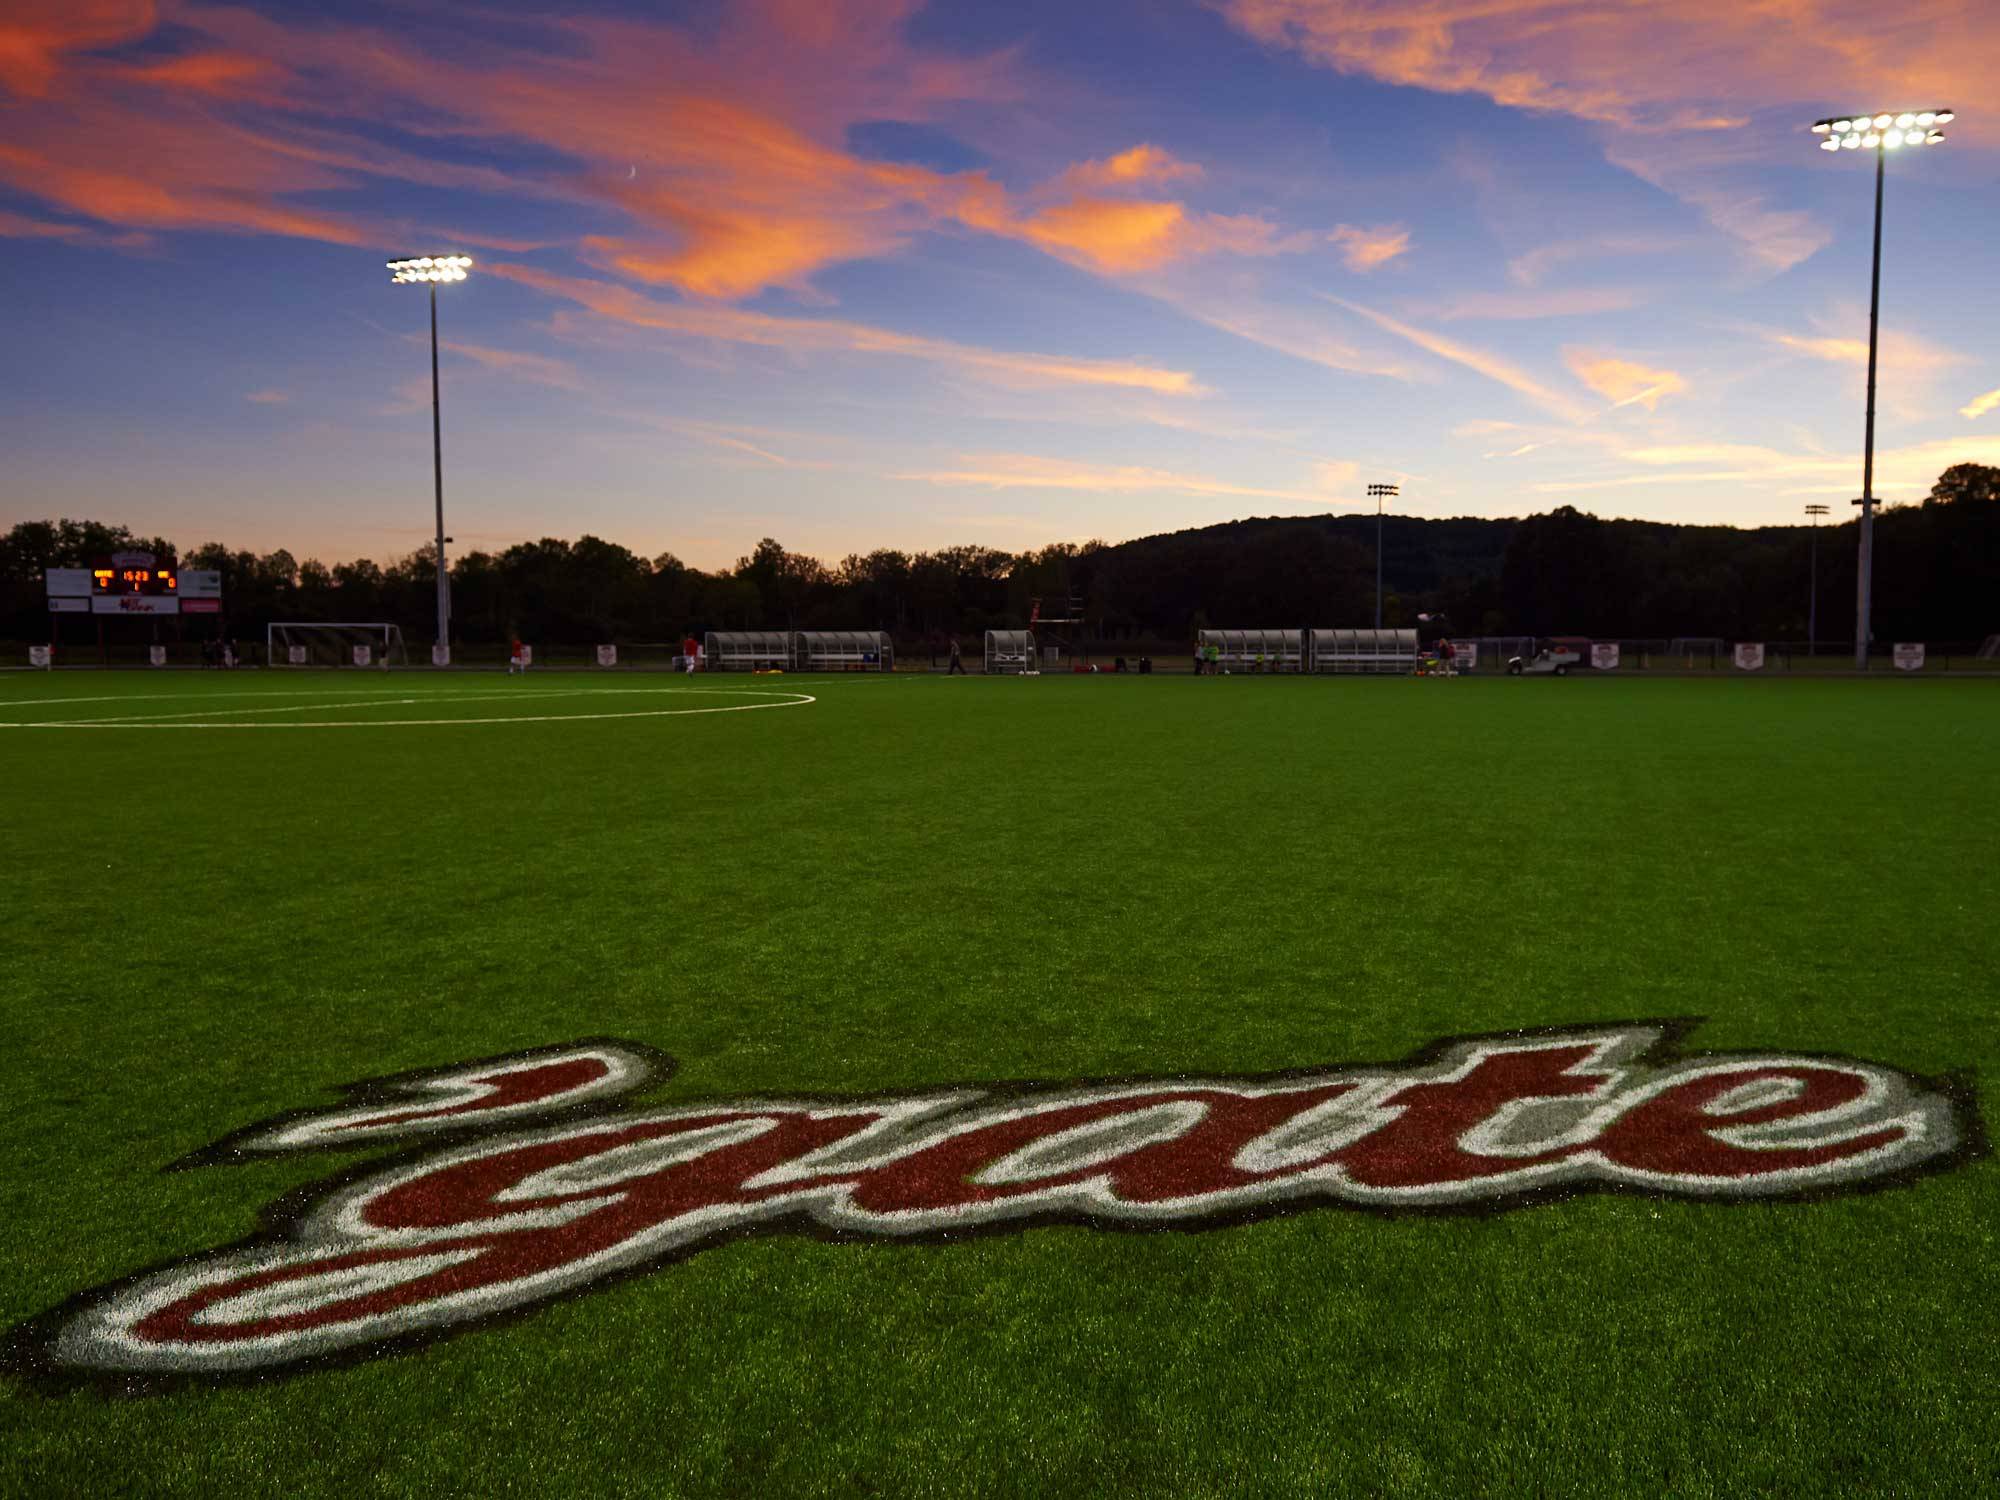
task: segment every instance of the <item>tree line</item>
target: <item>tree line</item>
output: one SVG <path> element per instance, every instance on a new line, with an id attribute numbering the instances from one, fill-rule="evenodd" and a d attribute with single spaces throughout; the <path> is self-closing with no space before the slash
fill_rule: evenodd
<path id="1" fill-rule="evenodd" d="M 704 572 L 665 552 L 651 559 L 597 536 L 524 542 L 498 552 L 468 551 L 450 567 L 454 636 L 462 642 L 667 642 L 693 631 L 737 629 L 886 629 L 909 647 L 1026 623 L 1035 598 L 1052 617 L 1075 600 L 1088 624 L 1076 633 L 1094 641 L 1179 642 L 1204 626 L 1288 627 L 1372 624 L 1375 605 L 1375 517 L 1325 516 L 1246 519 L 1119 543 L 1059 544 L 1015 554 L 974 544 L 912 553 L 887 548 L 826 563 L 766 538 L 732 567 Z M 1852 639 L 1858 522 L 1746 528 L 1610 520 L 1566 507 L 1518 519 L 1388 517 L 1381 521 L 1384 625 L 1414 625 L 1419 615 L 1443 616 L 1458 634 L 1578 634 L 1627 639 L 1696 636 L 1781 641 L 1807 639 L 1812 552 L 1817 546 L 1818 639 Z M 435 551 L 426 547 L 393 562 L 299 560 L 284 549 L 261 555 L 211 542 L 185 550 L 108 523 L 67 519 L 18 523 L 0 539 L 0 630 L 17 642 L 47 637 L 43 569 L 85 565 L 124 548 L 177 556 L 180 566 L 221 571 L 228 633 L 255 638 L 273 621 L 397 622 L 412 641 L 429 639 L 435 615 Z M 1947 469 L 1921 504 L 1889 506 L 1876 519 L 1875 610 L 1877 639 L 1969 640 L 2000 630 L 2000 468 L 1966 464 Z"/>

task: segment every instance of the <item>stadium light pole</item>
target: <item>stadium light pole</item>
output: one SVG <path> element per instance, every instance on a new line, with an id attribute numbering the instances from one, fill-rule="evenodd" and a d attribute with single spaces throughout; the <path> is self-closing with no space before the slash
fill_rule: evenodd
<path id="1" fill-rule="evenodd" d="M 1907 146 L 1927 146 L 1941 143 L 1946 137 L 1937 127 L 1956 118 L 1950 109 L 1920 111 L 1880 112 L 1819 120 L 1811 126 L 1823 151 L 1871 149 L 1876 159 L 1873 263 L 1872 267 L 1865 424 L 1863 496 L 1853 502 L 1862 508 L 1859 543 L 1855 659 L 1856 670 L 1866 670 L 1871 626 L 1873 523 L 1877 500 L 1872 491 L 1883 193 L 1887 152 Z"/>
<path id="2" fill-rule="evenodd" d="M 1829 508 L 1824 504 L 1813 503 L 1805 506 L 1805 512 L 1810 518 L 1811 533 L 1809 583 L 1809 658 L 1816 656 L 1816 563 L 1817 529 L 1819 519 L 1829 514 Z"/>
<path id="3" fill-rule="evenodd" d="M 425 283 L 429 287 L 436 537 L 437 609 L 436 645 L 449 648 L 449 588 L 442 494 L 441 436 L 436 291 L 438 284 L 464 281 L 472 262 L 468 256 L 408 257 L 386 263 L 396 284 Z"/>
<path id="4" fill-rule="evenodd" d="M 1378 500 L 1378 518 L 1376 556 L 1377 570 L 1374 626 L 1378 632 L 1382 627 L 1383 575 L 1382 524 L 1383 501 L 1386 497 L 1399 497 L 1400 490 L 1397 484 L 1378 483 L 1367 485 L 1367 495 Z"/>

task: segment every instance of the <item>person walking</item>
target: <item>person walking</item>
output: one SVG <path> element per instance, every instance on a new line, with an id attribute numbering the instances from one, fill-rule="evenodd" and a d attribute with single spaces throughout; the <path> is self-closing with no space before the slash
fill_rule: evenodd
<path id="1" fill-rule="evenodd" d="M 962 662 L 960 644 L 954 635 L 949 641 L 949 663 L 947 675 L 955 673 L 963 675 L 965 671 Z"/>

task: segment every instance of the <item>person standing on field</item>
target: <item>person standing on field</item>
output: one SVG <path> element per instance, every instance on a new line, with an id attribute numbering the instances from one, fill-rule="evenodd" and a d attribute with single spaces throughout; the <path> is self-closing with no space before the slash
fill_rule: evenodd
<path id="1" fill-rule="evenodd" d="M 508 674 L 525 673 L 526 669 L 522 643 L 517 635 L 510 635 L 509 648 Z"/>
<path id="2" fill-rule="evenodd" d="M 700 646 L 696 638 L 691 633 L 683 640 L 683 654 L 686 674 L 693 675 L 697 669 Z"/>
<path id="3" fill-rule="evenodd" d="M 962 662 L 960 645 L 955 636 L 950 638 L 949 645 L 949 663 L 947 675 L 954 673 L 964 674 L 964 668 Z"/>

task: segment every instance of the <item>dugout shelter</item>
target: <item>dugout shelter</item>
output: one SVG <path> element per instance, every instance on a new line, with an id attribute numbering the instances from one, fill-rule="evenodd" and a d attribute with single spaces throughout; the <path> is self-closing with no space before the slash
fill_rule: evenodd
<path id="1" fill-rule="evenodd" d="M 795 663 L 804 671 L 893 671 L 893 645 L 888 633 L 880 631 L 807 631 L 796 634 Z"/>
<path id="2" fill-rule="evenodd" d="M 1261 670 L 1268 672 L 1300 672 L 1303 668 L 1303 630 L 1267 629 L 1204 629 L 1198 632 L 1199 644 L 1205 649 L 1213 645 L 1217 649 L 1216 662 L 1219 668 L 1235 673 Z"/>
<path id="3" fill-rule="evenodd" d="M 706 635 L 703 649 L 705 669 L 712 671 L 736 671 L 783 670 L 793 666 L 794 647 L 791 634 L 780 631 L 745 631 L 741 632 L 710 632 Z"/>
<path id="4" fill-rule="evenodd" d="M 1017 674 L 1038 670 L 1035 637 L 1030 630 L 989 630 L 985 634 L 984 669 L 987 674 Z"/>
<path id="5" fill-rule="evenodd" d="M 1310 670 L 1316 673 L 1409 673 L 1414 671 L 1419 657 L 1418 632 L 1414 629 L 1364 629 L 1316 629 L 1310 632 Z"/>

